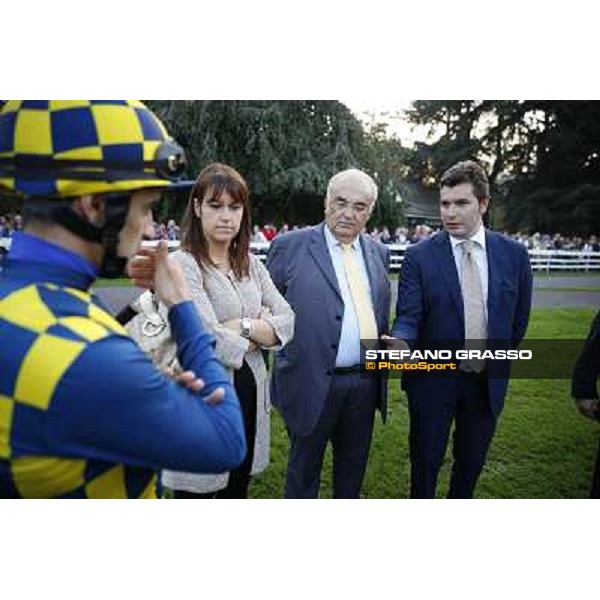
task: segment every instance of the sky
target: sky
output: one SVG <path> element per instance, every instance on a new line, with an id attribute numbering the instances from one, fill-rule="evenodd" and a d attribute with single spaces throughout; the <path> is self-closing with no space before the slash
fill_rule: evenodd
<path id="1" fill-rule="evenodd" d="M 415 142 L 424 142 L 427 138 L 427 131 L 425 127 L 420 126 L 416 127 L 410 124 L 407 119 L 403 116 L 403 112 L 410 107 L 412 100 L 398 100 L 380 101 L 358 100 L 341 100 L 360 120 L 367 124 L 371 123 L 375 117 L 375 122 L 387 123 L 388 127 L 387 132 L 389 136 L 394 135 L 399 138 L 405 146 L 412 147 Z"/>

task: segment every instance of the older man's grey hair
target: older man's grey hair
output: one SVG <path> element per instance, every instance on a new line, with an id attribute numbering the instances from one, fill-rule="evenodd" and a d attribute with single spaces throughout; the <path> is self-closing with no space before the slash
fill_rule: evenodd
<path id="1" fill-rule="evenodd" d="M 370 195 L 375 203 L 378 196 L 378 188 L 374 180 L 366 172 L 353 168 L 339 172 L 332 177 L 328 183 L 326 199 L 329 201 L 337 186 L 348 180 L 354 180 L 364 185 L 366 189 L 370 191 Z"/>

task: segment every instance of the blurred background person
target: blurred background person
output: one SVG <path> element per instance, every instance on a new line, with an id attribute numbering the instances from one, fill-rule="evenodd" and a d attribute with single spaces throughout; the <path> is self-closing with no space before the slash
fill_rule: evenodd
<path id="1" fill-rule="evenodd" d="M 257 243 L 262 243 L 267 242 L 267 240 L 264 234 L 258 225 L 254 225 L 253 230 L 252 238 L 251 241 Z"/>
<path id="2" fill-rule="evenodd" d="M 170 219 L 167 224 L 167 237 L 169 241 L 174 241 L 179 240 L 179 236 L 180 230 L 176 223 L 173 219 Z"/>
<path id="3" fill-rule="evenodd" d="M 574 368 L 571 393 L 581 414 L 596 422 L 600 422 L 600 402 L 597 387 L 597 381 L 600 374 L 600 310 L 592 323 L 589 335 Z M 590 498 L 600 498 L 600 445 L 597 454 Z"/>

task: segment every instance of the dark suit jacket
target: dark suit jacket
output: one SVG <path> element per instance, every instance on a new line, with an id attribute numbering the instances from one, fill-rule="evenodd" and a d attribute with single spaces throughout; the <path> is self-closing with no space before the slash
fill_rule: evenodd
<path id="1" fill-rule="evenodd" d="M 273 403 L 281 412 L 288 428 L 295 435 L 308 435 L 316 424 L 328 394 L 333 374 L 341 330 L 344 307 L 333 264 L 329 254 L 324 234 L 324 222 L 317 226 L 287 233 L 273 241 L 267 259 L 267 268 L 275 285 L 291 306 L 296 315 L 294 339 L 276 355 L 271 384 L 271 396 Z M 379 335 L 388 332 L 390 301 L 390 284 L 387 274 L 389 263 L 389 249 L 361 234 L 360 241 L 368 273 Z M 385 420 L 387 397 L 387 378 L 381 377 L 376 403 Z"/>
<path id="2" fill-rule="evenodd" d="M 430 340 L 459 340 L 464 343 L 464 311 L 459 279 L 448 233 L 442 232 L 408 248 L 402 265 L 395 319 L 392 335 L 408 341 L 411 346 Z M 498 233 L 486 231 L 486 247 L 488 267 L 488 339 L 493 340 L 508 340 L 507 345 L 514 347 L 518 346 L 526 332 L 530 312 L 532 288 L 532 275 L 527 251 L 525 247 Z M 443 393 L 444 380 L 421 377 L 404 376 L 403 387 L 409 393 Z M 501 411 L 509 379 L 488 378 L 488 388 L 492 408 L 496 416 Z"/>
<path id="3" fill-rule="evenodd" d="M 597 380 L 600 375 L 600 310 L 597 314 L 591 327 L 589 335 L 574 368 L 572 383 L 572 396 L 576 399 L 598 399 Z"/>

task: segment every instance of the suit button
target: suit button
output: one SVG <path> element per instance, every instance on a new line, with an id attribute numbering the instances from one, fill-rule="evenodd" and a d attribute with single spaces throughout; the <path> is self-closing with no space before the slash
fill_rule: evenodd
<path id="1" fill-rule="evenodd" d="M 331 349 L 336 350 L 337 350 L 337 346 L 338 348 L 337 344 L 332 344 L 331 347 Z"/>
<path id="2" fill-rule="evenodd" d="M 337 321 L 341 321 L 342 320 L 342 316 L 340 315 L 336 315 L 336 319 Z"/>
<path id="3" fill-rule="evenodd" d="M 327 370 L 326 373 L 327 376 L 332 376 L 333 373 L 332 370 Z"/>

